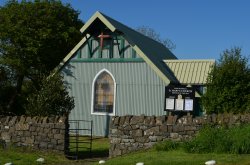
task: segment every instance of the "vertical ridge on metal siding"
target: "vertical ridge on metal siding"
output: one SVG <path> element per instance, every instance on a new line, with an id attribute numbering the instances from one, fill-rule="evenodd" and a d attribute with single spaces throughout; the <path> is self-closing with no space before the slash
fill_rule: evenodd
<path id="1" fill-rule="evenodd" d="M 194 73 L 193 70 L 193 66 L 192 68 L 193 64 L 194 63 L 189 63 L 191 64 L 187 65 L 187 72 L 186 70 L 187 77 L 186 78 L 188 82 L 191 82 L 192 78 L 192 74 Z"/>
<path id="2" fill-rule="evenodd" d="M 212 69 L 211 66 L 210 66 L 206 63 L 202 64 L 204 65 L 204 70 L 211 70 Z M 203 77 L 203 81 L 206 82 L 207 82 L 207 79 L 209 72 L 204 74 L 206 75 Z"/>
<path id="3" fill-rule="evenodd" d="M 200 71 L 204 73 L 207 65 L 205 64 L 207 63 L 202 63 L 202 71 Z M 206 82 L 205 76 L 206 78 L 207 76 L 208 75 L 204 76 L 201 76 L 201 80 L 199 81 L 203 81 Z"/>
<path id="4" fill-rule="evenodd" d="M 187 69 L 185 70 L 185 74 L 187 74 L 185 78 L 184 76 L 184 78 L 188 84 L 189 83 L 192 81 L 192 78 L 194 74 L 194 69 L 195 69 L 192 62 L 185 64 L 184 62 L 183 65 L 185 65 Z"/>
<path id="5" fill-rule="evenodd" d="M 98 49 L 99 45 L 99 44 L 96 40 L 92 40 L 92 51 L 93 55 L 92 53 L 92 58 L 98 58 L 99 54 L 99 49 L 98 51 L 99 47 Z"/>
<path id="6" fill-rule="evenodd" d="M 86 44 L 82 47 L 80 48 L 81 54 L 81 58 L 88 58 L 89 50 L 88 46 L 88 42 L 86 42 Z"/>
<path id="7" fill-rule="evenodd" d="M 126 50 L 124 53 L 124 58 L 131 58 L 132 56 L 131 50 L 133 49 L 131 47 L 127 40 L 124 40 L 124 50 L 126 47 L 130 47 L 131 48 L 127 49 Z"/>
<path id="8" fill-rule="evenodd" d="M 181 76 L 185 78 L 185 76 L 187 72 L 186 68 L 187 70 L 187 65 L 184 65 L 180 66 L 182 71 L 182 75 Z"/>
<path id="9" fill-rule="evenodd" d="M 200 62 L 200 67 L 201 67 L 200 75 L 202 72 L 203 74 L 204 72 L 204 68 L 205 66 L 203 62 Z M 202 79 L 206 76 L 202 76 L 201 75 L 199 76 L 199 80 L 198 81 L 200 82 L 205 80 Z"/>
<path id="10" fill-rule="evenodd" d="M 107 122 L 109 122 L 106 120 L 110 120 L 110 118 L 109 116 L 105 115 L 94 115 L 93 117 L 92 115 L 93 125 L 94 125 L 93 134 L 99 136 L 103 136 L 105 135 L 105 131 L 109 129 L 107 126 Z M 109 119 L 107 119 L 108 117 Z"/>
<path id="11" fill-rule="evenodd" d="M 199 81 L 201 77 L 201 74 L 202 66 L 200 61 L 197 66 L 198 67 L 196 68 L 201 70 L 199 72 L 195 72 L 197 73 L 196 78 L 196 82 L 200 82 Z"/>
<path id="12" fill-rule="evenodd" d="M 103 49 L 102 52 L 102 58 L 107 58 L 105 59 L 109 58 L 109 50 L 107 49 Z"/>
<path id="13" fill-rule="evenodd" d="M 192 81 L 193 75 L 195 75 L 195 69 L 194 71 L 195 67 L 194 69 L 194 63 L 192 62 L 193 63 L 190 62 L 189 66 L 190 68 L 189 77 L 187 81 L 189 82 L 187 83 L 191 83 Z"/>

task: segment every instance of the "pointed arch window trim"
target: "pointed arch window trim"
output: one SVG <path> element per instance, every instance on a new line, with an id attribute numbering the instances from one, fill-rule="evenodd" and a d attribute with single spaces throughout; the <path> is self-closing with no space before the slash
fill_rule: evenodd
<path id="1" fill-rule="evenodd" d="M 91 106 L 91 115 L 104 115 L 115 116 L 116 112 L 115 114 L 116 110 L 115 112 L 116 108 L 115 104 L 116 102 L 116 82 L 114 77 L 112 73 L 106 69 L 105 68 L 101 70 L 96 74 L 96 75 L 93 80 L 92 85 L 92 91 Z M 114 92 L 113 90 L 114 95 L 113 98 L 114 96 L 113 101 L 113 111 L 112 113 L 104 112 L 96 112 L 94 111 L 95 99 L 95 85 L 96 81 L 101 74 L 103 73 L 105 72 L 110 75 L 114 83 Z"/>

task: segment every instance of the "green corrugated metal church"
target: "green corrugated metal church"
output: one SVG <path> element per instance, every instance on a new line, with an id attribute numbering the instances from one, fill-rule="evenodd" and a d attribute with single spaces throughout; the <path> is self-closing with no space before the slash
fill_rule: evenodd
<path id="1" fill-rule="evenodd" d="M 115 20 L 97 11 L 86 23 L 80 30 L 82 33 L 82 39 L 63 60 L 59 67 L 69 88 L 70 95 L 74 96 L 75 102 L 75 107 L 69 115 L 69 119 L 74 120 L 93 120 L 93 135 L 98 136 L 107 136 L 109 131 L 109 126 L 110 116 L 137 115 L 153 115 L 157 116 L 167 114 L 164 110 L 165 87 L 171 84 L 178 84 L 194 86 L 198 89 L 202 89 L 206 82 L 206 78 L 215 60 L 178 60 L 176 56 L 163 45 L 143 35 Z"/>

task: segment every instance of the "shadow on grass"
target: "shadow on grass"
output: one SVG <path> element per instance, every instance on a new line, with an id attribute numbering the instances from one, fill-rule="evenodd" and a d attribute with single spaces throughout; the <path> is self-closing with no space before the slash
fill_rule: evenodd
<path id="1" fill-rule="evenodd" d="M 79 144 L 78 152 L 77 150 L 75 146 L 76 146 L 75 144 L 71 144 L 70 147 L 70 151 L 66 153 L 66 157 L 71 160 L 81 160 L 85 159 L 92 160 L 90 159 L 96 160 L 94 159 L 99 159 L 103 158 L 104 159 L 108 158 L 109 154 L 109 143 L 107 138 L 94 137 L 92 143 L 92 148 L 90 152 L 89 147 L 89 145 L 87 144 Z"/>
<path id="2" fill-rule="evenodd" d="M 89 152 L 91 151 L 77 151 L 79 152 L 72 151 L 66 154 L 66 157 L 71 160 L 88 159 L 103 158 L 107 158 L 109 155 L 109 151 L 107 150 L 92 150 L 94 151 Z"/>

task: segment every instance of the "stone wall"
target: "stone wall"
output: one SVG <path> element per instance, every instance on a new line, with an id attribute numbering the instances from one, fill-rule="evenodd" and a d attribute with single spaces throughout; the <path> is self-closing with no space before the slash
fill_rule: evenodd
<path id="1" fill-rule="evenodd" d="M 63 152 L 67 146 L 66 140 L 65 139 L 68 126 L 66 117 L 35 117 L 15 116 L 13 117 L 7 116 L 3 117 L 0 117 L 0 141 L 6 145 L 25 146 L 30 147 L 34 149 L 49 150 L 53 150 Z"/>
<path id="2" fill-rule="evenodd" d="M 165 139 L 169 139 L 178 141 L 191 139 L 199 130 L 204 124 L 229 125 L 227 126 L 234 125 L 244 123 L 250 123 L 250 114 L 240 115 L 224 114 L 222 115 L 211 115 L 200 117 L 184 116 L 180 118 L 176 116 L 143 116 L 130 116 L 112 117 L 110 125 L 110 132 L 109 136 L 110 140 L 110 145 L 109 156 L 112 157 L 118 156 L 138 150 L 147 149 L 151 147 L 156 143 L 164 140 Z"/>

